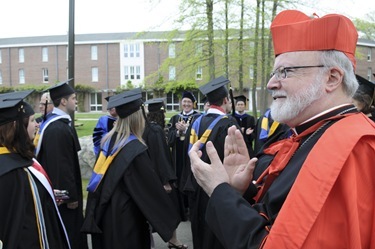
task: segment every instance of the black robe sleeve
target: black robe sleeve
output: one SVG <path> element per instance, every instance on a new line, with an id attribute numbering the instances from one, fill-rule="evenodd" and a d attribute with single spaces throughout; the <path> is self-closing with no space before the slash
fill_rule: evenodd
<path id="1" fill-rule="evenodd" d="M 224 183 L 216 187 L 209 200 L 206 213 L 206 221 L 209 227 L 224 246 L 225 248 L 232 249 L 258 249 L 268 234 L 268 228 L 269 222 L 254 209 L 240 194 L 227 184 Z"/>

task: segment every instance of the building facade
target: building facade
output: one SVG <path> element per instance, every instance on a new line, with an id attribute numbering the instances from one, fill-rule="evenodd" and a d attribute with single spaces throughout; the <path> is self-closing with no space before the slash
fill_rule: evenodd
<path id="1" fill-rule="evenodd" d="M 90 93 L 85 93 L 86 97 L 82 98 L 81 111 L 106 111 L 105 97 L 113 95 L 120 89 L 144 86 L 146 82 L 151 85 L 161 76 L 157 73 L 166 59 L 173 61 L 177 54 L 181 38 L 171 41 L 166 39 L 165 32 L 147 32 L 142 34 L 136 33 L 124 33 L 90 34 L 75 35 L 75 85 L 82 85 L 91 87 L 94 91 Z M 0 87 L 22 88 L 22 86 L 47 88 L 68 79 L 68 35 L 49 36 L 14 38 L 6 38 L 0 39 Z M 375 41 L 360 39 L 357 44 L 357 64 L 356 73 L 373 81 L 375 70 Z M 166 93 L 162 90 L 158 92 L 148 90 L 144 92 L 144 99 L 156 97 L 166 97 L 168 110 L 179 110 L 179 95 L 175 93 Z M 197 65 L 191 73 L 198 85 L 206 83 L 209 77 L 207 70 L 203 65 Z M 162 77 L 166 81 L 175 81 L 177 76 L 183 72 L 172 62 Z M 251 71 L 249 66 L 245 66 L 244 73 L 248 84 L 243 88 L 251 101 Z M 238 86 L 238 75 L 234 69 L 230 78 L 234 87 Z M 199 91 L 194 91 L 196 96 L 201 99 Z M 219 54 L 217 61 L 222 60 L 223 56 Z M 218 74 L 224 72 L 218 68 Z M 244 65 L 251 64 L 247 60 Z M 251 103 L 247 106 L 251 109 Z M 203 104 L 199 103 L 201 109 Z"/>

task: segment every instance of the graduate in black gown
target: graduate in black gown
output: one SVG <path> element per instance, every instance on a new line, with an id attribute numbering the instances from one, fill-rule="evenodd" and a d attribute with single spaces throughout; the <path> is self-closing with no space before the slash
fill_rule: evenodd
<path id="1" fill-rule="evenodd" d="M 374 103 L 375 99 L 375 83 L 368 80 L 358 75 L 356 75 L 359 86 L 356 92 L 353 97 L 353 104 L 357 107 L 358 111 L 360 111 L 366 115 L 373 121 L 375 122 L 375 107 Z"/>
<path id="2" fill-rule="evenodd" d="M 112 97 L 109 101 L 109 108 L 115 107 L 118 115 L 118 119 L 114 127 L 102 140 L 100 153 L 95 165 L 92 177 L 87 188 L 89 192 L 84 225 L 82 231 L 91 234 L 93 249 L 103 248 L 108 249 L 150 249 L 152 240 L 150 226 L 167 243 L 180 222 L 175 206 L 164 189 L 155 171 L 145 143 L 142 138 L 145 125 L 145 120 L 141 90 L 135 89 Z"/>
<path id="3" fill-rule="evenodd" d="M 228 90 L 226 86 L 230 81 L 222 76 L 209 82 L 205 85 L 200 87 L 200 91 L 206 96 L 210 104 L 206 114 L 195 120 L 188 132 L 190 136 L 190 142 L 189 146 L 198 140 L 202 141 L 202 151 L 205 152 L 204 145 L 207 141 L 212 141 L 218 152 L 224 152 L 224 143 L 228 128 L 233 125 L 239 127 L 235 118 L 231 115 L 227 115 L 231 110 L 231 103 Z M 186 167 L 183 173 L 183 179 L 185 184 L 184 189 L 188 194 L 190 207 L 190 217 L 194 249 L 220 249 L 224 248 L 216 236 L 212 232 L 205 222 L 205 212 L 209 197 L 197 183 L 191 171 L 190 167 Z M 205 161 L 209 161 L 207 154 L 203 153 L 201 159 Z M 219 154 L 220 158 L 224 157 L 223 153 Z M 190 166 L 189 159 L 186 164 Z"/>
<path id="4" fill-rule="evenodd" d="M 147 105 L 147 121 L 143 136 L 145 142 L 148 147 L 148 151 L 151 159 L 154 163 L 153 165 L 158 176 L 166 191 L 174 203 L 177 211 L 179 212 L 181 219 L 183 219 L 185 214 L 184 212 L 183 201 L 180 191 L 178 191 L 176 183 L 177 177 L 173 166 L 170 149 L 167 144 L 167 139 L 165 129 L 165 103 L 163 98 L 155 98 L 144 103 Z M 168 244 L 168 248 L 179 248 L 184 249 L 189 248 L 177 239 L 176 229 Z"/>
<path id="5" fill-rule="evenodd" d="M 47 115 L 47 119 L 40 125 L 38 143 L 36 149 L 37 158 L 46 171 L 50 178 L 54 188 L 67 191 L 69 198 L 59 205 L 59 210 L 67 230 L 72 249 L 83 249 L 87 248 L 87 236 L 79 231 L 83 221 L 83 207 L 82 180 L 78 155 L 78 151 L 81 149 L 76 131 L 72 124 L 70 115 L 75 112 L 77 101 L 76 93 L 72 87 L 68 85 L 68 82 L 62 82 L 48 89 L 54 105 L 53 111 Z"/>
<path id="6" fill-rule="evenodd" d="M 255 126 L 255 118 L 245 112 L 246 105 L 247 101 L 247 97 L 243 95 L 238 95 L 240 96 L 235 96 L 234 98 L 236 102 L 236 110 L 234 114 L 234 116 L 236 119 L 240 127 L 245 139 L 249 152 L 250 156 L 252 157 L 254 156 L 253 141 L 253 133 Z"/>
<path id="7" fill-rule="evenodd" d="M 34 147 L 32 140 L 35 134 L 37 124 L 35 120 L 34 112 L 31 106 L 22 100 L 32 91 L 26 91 L 4 94 L 0 95 L 0 158 L 1 162 L 0 171 L 0 243 L 3 247 L 8 249 L 23 248 L 44 249 L 48 248 L 61 249 L 70 249 L 68 238 L 56 204 L 53 190 L 48 176 L 45 172 L 42 167 L 34 158 Z"/>
<path id="8" fill-rule="evenodd" d="M 177 184 L 181 192 L 183 185 L 181 182 L 181 174 L 185 167 L 185 163 L 188 156 L 187 151 L 188 137 L 186 137 L 186 133 L 188 129 L 196 118 L 200 116 L 201 114 L 195 110 L 197 101 L 193 93 L 185 90 L 182 94 L 181 105 L 182 111 L 179 113 L 171 117 L 168 124 L 168 145 L 170 146 L 172 153 L 172 158 L 174 165 L 177 178 Z M 186 214 L 183 220 L 185 221 L 188 220 L 188 213 L 189 205 L 186 196 L 184 196 L 184 205 Z"/>

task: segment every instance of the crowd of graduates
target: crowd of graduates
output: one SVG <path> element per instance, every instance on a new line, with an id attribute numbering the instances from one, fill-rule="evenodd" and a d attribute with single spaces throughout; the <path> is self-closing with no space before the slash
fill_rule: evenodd
<path id="1" fill-rule="evenodd" d="M 0 221 L 0 248 L 88 249 L 87 234 L 91 234 L 92 249 L 153 249 L 153 233 L 158 233 L 168 248 L 189 248 L 177 236 L 176 230 L 180 222 L 190 220 L 194 249 L 269 248 L 374 248 L 375 204 L 373 199 L 375 186 L 373 159 L 375 145 L 374 102 L 375 98 L 374 83 L 355 74 L 355 47 L 358 35 L 354 26 L 348 18 L 334 14 L 312 19 L 299 11 L 287 10 L 277 15 L 271 25 L 275 54 L 275 65 L 267 86 L 273 98 L 273 103 L 257 120 L 246 112 L 248 98 L 243 95 L 234 96 L 229 86 L 230 80 L 221 75 L 198 88 L 204 97 L 204 111 L 197 110 L 197 99 L 191 91 L 181 92 L 181 111 L 166 122 L 166 102 L 162 97 L 144 101 L 140 87 L 108 97 L 108 114 L 99 119 L 93 131 L 93 141 L 96 160 L 87 188 L 88 198 L 84 213 L 82 183 L 78 157 L 80 145 L 71 117 L 77 105 L 76 92 L 66 81 L 50 88 L 41 97 L 40 108 L 43 115 L 37 119 L 32 107 L 24 100 L 32 91 L 13 92 L 0 95 Z"/>

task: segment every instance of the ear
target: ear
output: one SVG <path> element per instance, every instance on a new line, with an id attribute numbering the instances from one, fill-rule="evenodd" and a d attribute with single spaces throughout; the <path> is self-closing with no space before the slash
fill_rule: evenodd
<path id="1" fill-rule="evenodd" d="M 342 85 L 344 74 L 343 70 L 337 67 L 331 67 L 328 73 L 328 80 L 327 80 L 325 88 L 328 93 L 332 92 L 338 88 Z"/>

